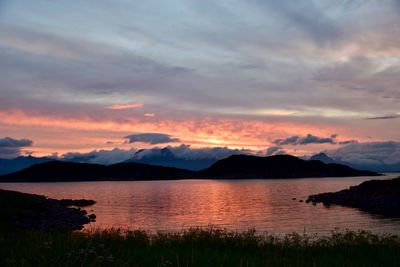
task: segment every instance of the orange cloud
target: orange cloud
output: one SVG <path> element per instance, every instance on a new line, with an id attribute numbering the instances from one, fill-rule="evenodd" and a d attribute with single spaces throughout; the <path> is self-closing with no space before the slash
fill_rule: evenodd
<path id="1" fill-rule="evenodd" d="M 120 104 L 115 104 L 107 107 L 108 109 L 115 110 L 120 110 L 131 109 L 143 107 L 144 104 L 141 102 L 130 102 L 132 103 Z"/>
<path id="2" fill-rule="evenodd" d="M 140 133 L 153 132 L 171 134 L 180 139 L 183 143 L 188 144 L 195 148 L 200 147 L 226 146 L 230 148 L 263 150 L 272 145 L 273 140 L 295 134 L 303 135 L 310 133 L 323 136 L 333 133 L 342 133 L 329 127 L 308 123 L 263 121 L 255 118 L 208 117 L 179 119 L 173 118 L 154 118 L 154 120 L 145 120 L 142 115 L 132 116 L 120 119 L 106 117 L 98 118 L 87 116 L 65 117 L 40 114 L 32 114 L 19 110 L 0 111 L 0 129 L 4 134 L 20 136 L 22 131 L 26 133 L 24 137 L 32 139 L 35 145 L 32 149 L 36 155 L 42 155 L 60 152 L 78 151 L 82 152 L 111 147 L 106 142 L 111 140 L 120 148 L 130 149 L 131 144 L 124 144 L 123 137 L 133 133 Z"/>

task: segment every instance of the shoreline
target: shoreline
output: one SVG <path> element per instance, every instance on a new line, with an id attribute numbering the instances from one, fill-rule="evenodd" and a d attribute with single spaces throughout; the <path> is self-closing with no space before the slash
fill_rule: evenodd
<path id="1" fill-rule="evenodd" d="M 95 201 L 83 199 L 76 200 L 68 199 L 56 200 L 40 195 L 0 189 L 0 220 L 1 230 L 10 231 L 35 230 L 42 230 L 46 231 L 63 230 L 70 231 L 83 229 L 84 225 L 94 221 L 96 217 L 94 214 L 89 214 L 81 208 L 95 204 Z"/>
<path id="2" fill-rule="evenodd" d="M 270 178 L 208 178 L 201 177 L 197 178 L 186 178 L 150 179 L 136 179 L 134 180 L 130 179 L 124 180 L 109 178 L 111 179 L 93 180 L 51 180 L 53 181 L 46 180 L 40 181 L 42 180 L 28 181 L 29 180 L 21 181 L 16 181 L 0 180 L 0 184 L 16 184 L 25 183 L 29 184 L 42 183 L 82 183 L 113 182 L 151 182 L 174 181 L 202 181 L 200 180 L 209 181 L 252 181 L 250 180 L 259 181 L 263 181 L 294 180 L 317 179 L 337 179 L 360 178 L 371 177 L 371 179 L 382 177 L 386 177 L 392 175 L 398 176 L 399 172 L 395 172 L 393 173 L 383 173 L 378 175 L 370 176 L 335 176 L 313 177 L 304 177 Z"/>
<path id="3" fill-rule="evenodd" d="M 349 187 L 350 188 L 334 192 L 321 193 L 309 196 L 305 203 L 313 203 L 311 204 L 321 203 L 328 208 L 331 205 L 338 205 L 355 208 L 368 212 L 389 217 L 400 218 L 400 177 L 397 178 L 378 180 L 377 179 L 366 181 L 358 185 Z"/>

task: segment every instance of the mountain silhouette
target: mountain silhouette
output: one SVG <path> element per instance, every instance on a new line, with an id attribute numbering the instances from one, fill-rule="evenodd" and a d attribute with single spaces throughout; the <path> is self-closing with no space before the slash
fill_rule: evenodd
<path id="1" fill-rule="evenodd" d="M 200 172 L 201 176 L 205 177 L 224 178 L 234 179 L 235 178 L 294 178 L 317 177 L 335 177 L 358 176 L 374 176 L 379 174 L 369 171 L 357 170 L 345 165 L 337 164 L 326 164 L 318 160 L 313 160 L 309 161 L 300 159 L 290 155 L 278 155 L 267 157 L 261 157 L 246 155 L 234 155 L 217 162 L 210 167 Z"/>
<path id="2" fill-rule="evenodd" d="M 62 181 L 79 181 L 148 180 L 189 179 L 199 178 L 216 179 L 252 179 L 257 178 L 261 179 L 284 178 L 327 177 L 370 176 L 380 175 L 374 172 L 357 170 L 350 167 L 338 164 L 326 164 L 320 161 L 306 161 L 290 155 L 279 155 L 266 157 L 262 157 L 243 155 L 234 155 L 225 159 L 219 160 L 210 167 L 200 171 L 192 171 L 170 167 L 157 166 L 134 162 L 127 162 L 110 165 L 105 165 L 56 161 L 47 162 L 31 166 L 23 170 L 10 174 L 0 176 L 0 182 L 39 182 Z"/>
<path id="3" fill-rule="evenodd" d="M 321 152 L 319 153 L 314 155 L 309 158 L 309 160 L 319 160 L 325 163 L 334 163 L 339 164 L 346 165 L 355 169 L 360 169 L 373 171 L 378 172 L 400 172 L 400 163 L 388 164 L 386 164 L 382 161 L 375 163 L 365 163 L 351 162 L 345 161 L 338 159 L 334 159 L 328 156 L 325 153 Z"/>
<path id="4" fill-rule="evenodd" d="M 47 162 L 52 161 L 52 159 L 44 157 L 39 158 L 30 156 L 23 157 L 25 156 L 21 156 L 13 159 L 0 159 L 0 175 L 2 175 L 12 173 L 26 168 L 33 165 Z"/>
<path id="5" fill-rule="evenodd" d="M 144 164 L 131 162 L 129 163 L 119 163 L 107 166 L 107 165 L 58 161 L 53 161 L 31 166 L 23 170 L 10 174 L 0 176 L 0 181 L 14 182 L 40 182 L 63 181 L 100 181 L 105 180 L 109 181 L 116 180 L 154 180 L 189 178 L 193 173 L 190 171 L 169 167 L 155 166 Z"/>

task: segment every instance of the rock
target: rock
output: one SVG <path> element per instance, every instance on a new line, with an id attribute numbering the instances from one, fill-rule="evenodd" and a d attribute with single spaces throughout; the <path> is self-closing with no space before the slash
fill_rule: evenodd
<path id="1" fill-rule="evenodd" d="M 95 216 L 94 213 L 88 216 L 85 210 L 80 209 L 67 206 L 65 201 L 61 201 L 53 199 L 49 199 L 43 196 L 36 195 L 4 190 L 0 190 L 0 213 L 0 223 L 3 229 L 15 231 L 35 229 L 38 230 L 68 230 L 66 231 L 83 229 L 83 225 L 87 224 L 94 220 Z M 73 203 L 69 201 L 68 204 Z"/>
<path id="2" fill-rule="evenodd" d="M 357 208 L 367 212 L 383 215 L 389 217 L 400 217 L 400 177 L 395 179 L 385 180 L 373 180 L 364 182 L 357 186 L 353 186 L 347 189 L 336 192 L 323 193 L 309 196 L 306 202 L 321 203 L 328 207 L 333 204 Z"/>
<path id="3" fill-rule="evenodd" d="M 96 215 L 95 214 L 92 214 L 88 215 L 88 217 L 91 221 L 95 221 L 96 219 Z"/>

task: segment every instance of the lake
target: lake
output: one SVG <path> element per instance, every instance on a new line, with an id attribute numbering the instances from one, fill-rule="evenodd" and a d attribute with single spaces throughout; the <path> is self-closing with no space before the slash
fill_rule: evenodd
<path id="1" fill-rule="evenodd" d="M 27 183 L 0 183 L 0 188 L 44 195 L 58 199 L 67 198 L 78 199 L 83 198 L 92 199 L 98 202 L 93 206 L 85 209 L 97 215 L 97 221 L 88 225 L 85 229 L 119 227 L 135 229 L 139 228 L 155 231 L 180 231 L 188 227 L 203 226 L 224 227 L 228 229 L 241 231 L 253 228 L 261 232 L 267 231 L 279 235 L 293 232 L 313 234 L 314 233 L 325 234 L 336 228 L 340 230 L 351 229 L 355 230 L 360 229 L 369 230 L 379 233 L 387 232 L 400 234 L 400 219 L 391 219 L 363 212 L 357 209 L 336 206 L 326 207 L 320 204 L 315 206 L 298 200 L 305 200 L 311 194 L 341 190 L 370 179 L 386 179 L 399 176 L 398 173 L 380 177 L 322 178 L 262 180 L 181 180 L 157 181 L 101 182 Z"/>

